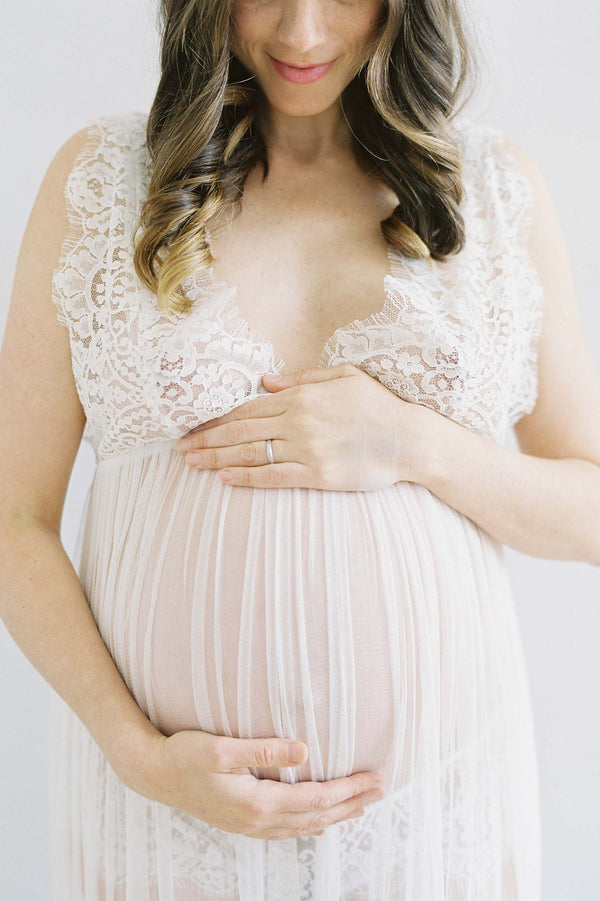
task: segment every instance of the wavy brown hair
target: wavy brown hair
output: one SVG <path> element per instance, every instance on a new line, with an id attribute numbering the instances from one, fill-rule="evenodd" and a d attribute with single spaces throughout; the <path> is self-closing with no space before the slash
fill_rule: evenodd
<path id="1" fill-rule="evenodd" d="M 267 150 L 259 126 L 264 95 L 259 85 L 230 48 L 232 0 L 161 0 L 159 14 L 161 41 L 161 77 L 148 118 L 146 138 L 151 168 L 149 185 L 134 237 L 134 265 L 141 282 L 157 295 L 159 309 L 189 312 L 193 304 L 182 289 L 182 282 L 194 272 L 211 267 L 214 260 L 205 236 L 205 222 L 225 208 L 240 205 L 246 176 L 261 161 L 264 180 L 268 174 Z M 459 209 L 462 197 L 462 159 L 453 121 L 479 86 L 478 34 L 466 32 L 475 17 L 465 14 L 467 0 L 383 0 L 380 19 L 365 63 L 340 96 L 340 103 L 353 137 L 353 150 L 358 164 L 390 186 L 399 200 L 392 214 L 380 223 L 386 240 L 405 255 L 442 261 L 465 246 L 464 221 Z"/>

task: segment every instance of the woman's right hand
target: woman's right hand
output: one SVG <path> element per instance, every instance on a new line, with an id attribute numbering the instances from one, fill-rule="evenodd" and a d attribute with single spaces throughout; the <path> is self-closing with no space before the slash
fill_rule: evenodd
<path id="1" fill-rule="evenodd" d="M 216 735 L 198 730 L 182 730 L 169 736 L 161 735 L 154 737 L 152 747 L 135 779 L 128 780 L 128 786 L 146 797 L 182 811 L 224 831 L 244 834 L 251 837 L 278 840 L 312 834 L 319 835 L 331 824 L 364 814 L 364 805 L 383 798 L 381 774 L 374 772 L 360 772 L 322 782 L 310 781 L 291 783 L 268 779 L 257 779 L 248 767 L 278 767 L 297 766 L 305 761 L 307 748 L 302 742 L 303 758 L 291 760 L 289 755 L 291 744 L 279 737 L 247 739 Z"/>

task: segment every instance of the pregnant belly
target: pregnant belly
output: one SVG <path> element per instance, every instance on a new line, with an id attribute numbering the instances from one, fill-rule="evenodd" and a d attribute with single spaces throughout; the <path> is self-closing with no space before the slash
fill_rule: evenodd
<path id="1" fill-rule="evenodd" d="M 78 547 L 80 578 L 102 636 L 137 703 L 164 734 L 191 728 L 234 737 L 290 737 L 307 742 L 309 759 L 300 767 L 252 769 L 257 776 L 289 781 L 324 780 L 362 770 L 381 771 L 389 788 L 398 789 L 433 762 L 459 754 L 491 725 L 507 687 L 504 666 L 515 662 L 516 629 L 500 545 L 420 485 L 403 482 L 375 492 L 334 492 L 305 489 L 257 489 L 225 486 L 214 471 L 191 470 L 174 450 L 148 446 L 141 451 L 103 461 L 96 470 Z"/>

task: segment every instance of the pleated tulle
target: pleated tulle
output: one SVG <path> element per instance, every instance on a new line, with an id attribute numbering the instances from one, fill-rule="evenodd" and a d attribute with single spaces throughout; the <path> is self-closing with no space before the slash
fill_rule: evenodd
<path id="1" fill-rule="evenodd" d="M 309 759 L 301 767 L 253 768 L 254 775 L 288 781 L 327 780 L 365 769 L 384 774 L 386 798 L 367 807 L 364 816 L 327 827 L 322 835 L 276 841 L 229 833 L 131 791 L 120 782 L 81 722 L 59 696 L 52 692 L 50 760 L 54 901 L 429 901 L 539 901 L 541 855 L 537 772 L 528 679 L 502 545 L 421 485 L 405 482 L 371 492 L 339 492 L 308 489 L 257 489 L 223 485 L 215 471 L 190 469 L 170 441 L 157 441 L 99 462 L 86 500 L 74 562 L 100 632 L 134 698 L 164 734 L 194 728 L 236 737 L 282 736 L 307 742 Z"/>

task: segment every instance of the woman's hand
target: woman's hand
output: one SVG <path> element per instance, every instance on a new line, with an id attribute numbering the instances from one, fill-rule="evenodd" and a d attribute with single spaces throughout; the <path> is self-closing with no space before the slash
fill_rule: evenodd
<path id="1" fill-rule="evenodd" d="M 280 839 L 322 833 L 330 824 L 363 815 L 365 805 L 383 798 L 381 774 L 374 772 L 360 772 L 323 782 L 310 781 L 290 783 L 267 779 L 258 779 L 250 773 L 249 766 L 280 767 L 295 766 L 305 761 L 307 747 L 301 742 L 302 755 L 291 758 L 290 753 L 291 743 L 281 738 L 242 739 L 217 735 L 197 730 L 183 730 L 170 735 L 155 737 L 144 759 L 143 773 L 129 783 L 129 787 L 146 797 L 182 811 L 224 831 L 244 834 L 255 838 Z"/>
<path id="2" fill-rule="evenodd" d="M 377 380 L 351 364 L 303 370 L 276 378 L 271 375 L 263 377 L 264 386 L 274 394 L 259 396 L 198 427 L 178 442 L 177 449 L 186 452 L 186 463 L 201 469 L 225 469 L 232 476 L 230 480 L 220 477 L 232 485 L 259 487 L 306 487 L 345 491 L 378 489 L 402 480 L 417 481 L 421 462 L 424 431 L 424 416 L 433 412 L 427 408 L 401 399 Z M 275 463 L 269 463 L 265 447 L 267 438 L 271 438 Z"/>

